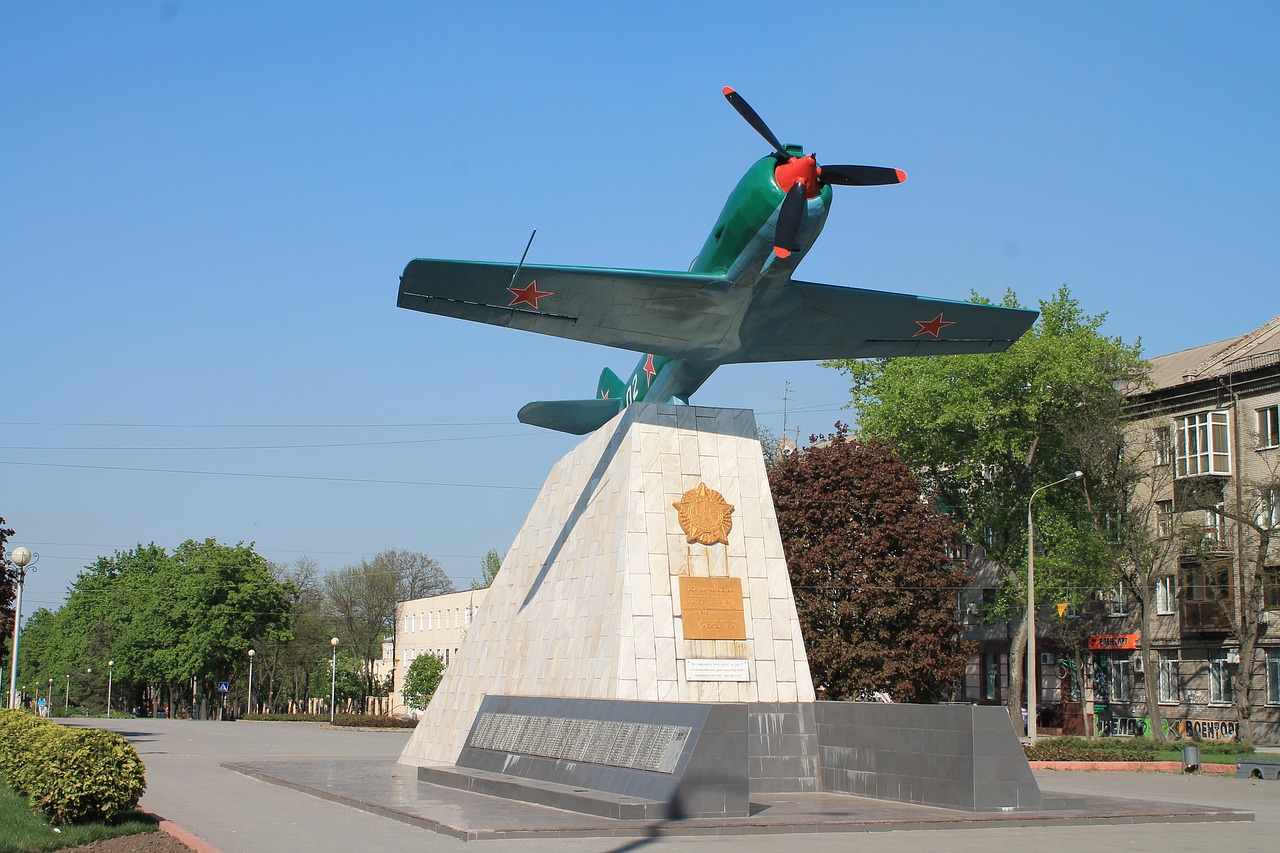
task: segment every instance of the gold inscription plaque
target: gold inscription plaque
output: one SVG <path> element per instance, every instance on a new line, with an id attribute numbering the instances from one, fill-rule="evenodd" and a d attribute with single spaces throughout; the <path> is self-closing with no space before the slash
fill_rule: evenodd
<path id="1" fill-rule="evenodd" d="M 680 576 L 679 580 L 683 634 L 686 640 L 746 640 L 745 614 L 741 582 L 739 578 L 713 578 Z"/>
<path id="2" fill-rule="evenodd" d="M 732 526 L 732 515 L 734 507 L 726 502 L 723 496 L 703 483 L 699 483 L 697 487 L 686 492 L 680 501 L 673 504 L 678 512 L 678 521 L 687 538 L 687 542 L 708 545 L 729 543 L 727 538 Z"/>

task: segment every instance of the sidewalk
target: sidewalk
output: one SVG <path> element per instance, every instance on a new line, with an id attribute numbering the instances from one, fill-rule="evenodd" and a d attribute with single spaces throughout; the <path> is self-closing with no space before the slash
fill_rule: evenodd
<path id="1" fill-rule="evenodd" d="M 432 808 L 445 822 L 492 821 L 504 815 L 528 821 L 517 809 L 536 809 L 547 820 L 567 821 L 558 832 L 589 832 L 596 837 L 510 837 L 468 842 L 495 853 L 511 850 L 628 851 L 650 846 L 678 851 L 732 845 L 733 853 L 774 853 L 782 841 L 776 833 L 804 832 L 806 847 L 817 852 L 845 850 L 853 843 L 871 850 L 916 851 L 922 847 L 983 853 L 1017 844 L 1059 845 L 1073 840 L 1109 850 L 1131 844 L 1158 845 L 1164 853 L 1216 846 L 1244 850 L 1271 848 L 1280 832 L 1280 782 L 1121 772 L 1095 773 L 1036 771 L 1046 796 L 1076 806 L 1070 813 L 994 816 L 831 796 L 800 804 L 798 796 L 770 804 L 776 816 L 807 809 L 821 821 L 754 827 L 748 833 L 722 837 L 714 826 L 695 837 L 628 833 L 630 837 L 599 837 L 599 829 L 581 825 L 591 819 L 474 795 L 465 803 L 451 796 L 429 804 L 412 768 L 393 764 L 408 737 L 408 732 L 351 732 L 307 724 L 128 719 L 90 722 L 129 736 L 147 764 L 149 788 L 141 804 L 226 853 L 290 853 L 377 849 L 381 853 L 453 850 L 466 842 L 407 822 L 396 810 L 407 803 L 418 809 Z M 225 762 L 262 774 L 265 767 L 307 782 L 320 797 L 223 768 Z M 396 787 L 402 800 L 388 802 L 381 815 L 335 803 L 329 798 L 384 799 Z M 1129 810 L 1128 820 L 1151 818 L 1152 804 L 1159 803 L 1161 823 L 1094 823 L 1106 811 Z M 1216 809 L 1231 822 L 1191 823 Z M 863 823 L 858 837 L 830 829 Z M 1242 820 L 1228 809 L 1256 812 L 1256 821 Z"/>

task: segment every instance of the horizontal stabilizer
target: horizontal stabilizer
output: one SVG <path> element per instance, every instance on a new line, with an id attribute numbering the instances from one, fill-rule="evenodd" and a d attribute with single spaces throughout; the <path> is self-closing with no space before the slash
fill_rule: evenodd
<path id="1" fill-rule="evenodd" d="M 528 403 L 519 410 L 518 419 L 523 423 L 577 435 L 584 435 L 598 429 L 621 411 L 623 403 L 620 399 L 590 399 L 586 400 L 552 401 L 539 401 Z"/>

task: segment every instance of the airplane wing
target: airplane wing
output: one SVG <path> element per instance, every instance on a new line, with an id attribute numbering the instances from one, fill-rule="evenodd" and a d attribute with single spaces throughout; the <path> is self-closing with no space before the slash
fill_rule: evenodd
<path id="1" fill-rule="evenodd" d="M 801 361 L 846 358 L 915 356 L 1001 352 L 1011 345 L 1035 323 L 1036 311 L 854 288 L 793 281 L 768 288 L 752 306 L 742 326 L 741 351 L 731 362 Z"/>
<path id="2" fill-rule="evenodd" d="M 730 281 L 716 276 L 688 273 L 583 267 L 525 265 L 519 268 L 519 276 L 513 283 L 514 264 L 424 259 L 409 262 L 401 278 L 398 307 L 637 351 L 682 356 L 731 334 L 739 310 L 746 302 L 746 294 L 731 293 Z"/>

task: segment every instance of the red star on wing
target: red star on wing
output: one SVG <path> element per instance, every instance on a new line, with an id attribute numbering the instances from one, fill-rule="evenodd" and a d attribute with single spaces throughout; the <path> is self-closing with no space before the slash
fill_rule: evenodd
<path id="1" fill-rule="evenodd" d="M 939 338 L 941 329 L 957 324 L 955 321 L 945 321 L 941 311 L 934 319 L 927 321 L 914 321 L 920 328 L 918 332 L 912 337 L 918 337 L 925 334 L 931 334 L 935 339 Z"/>
<path id="2" fill-rule="evenodd" d="M 514 295 L 507 307 L 514 307 L 522 303 L 529 305 L 533 310 L 539 310 L 538 301 L 542 298 L 553 295 L 553 292 L 537 290 L 537 283 L 535 278 L 524 288 L 507 287 L 506 289 Z"/>
<path id="3" fill-rule="evenodd" d="M 654 354 L 647 354 L 645 363 L 643 369 L 648 378 L 648 382 L 651 384 L 657 373 L 654 363 Z"/>

